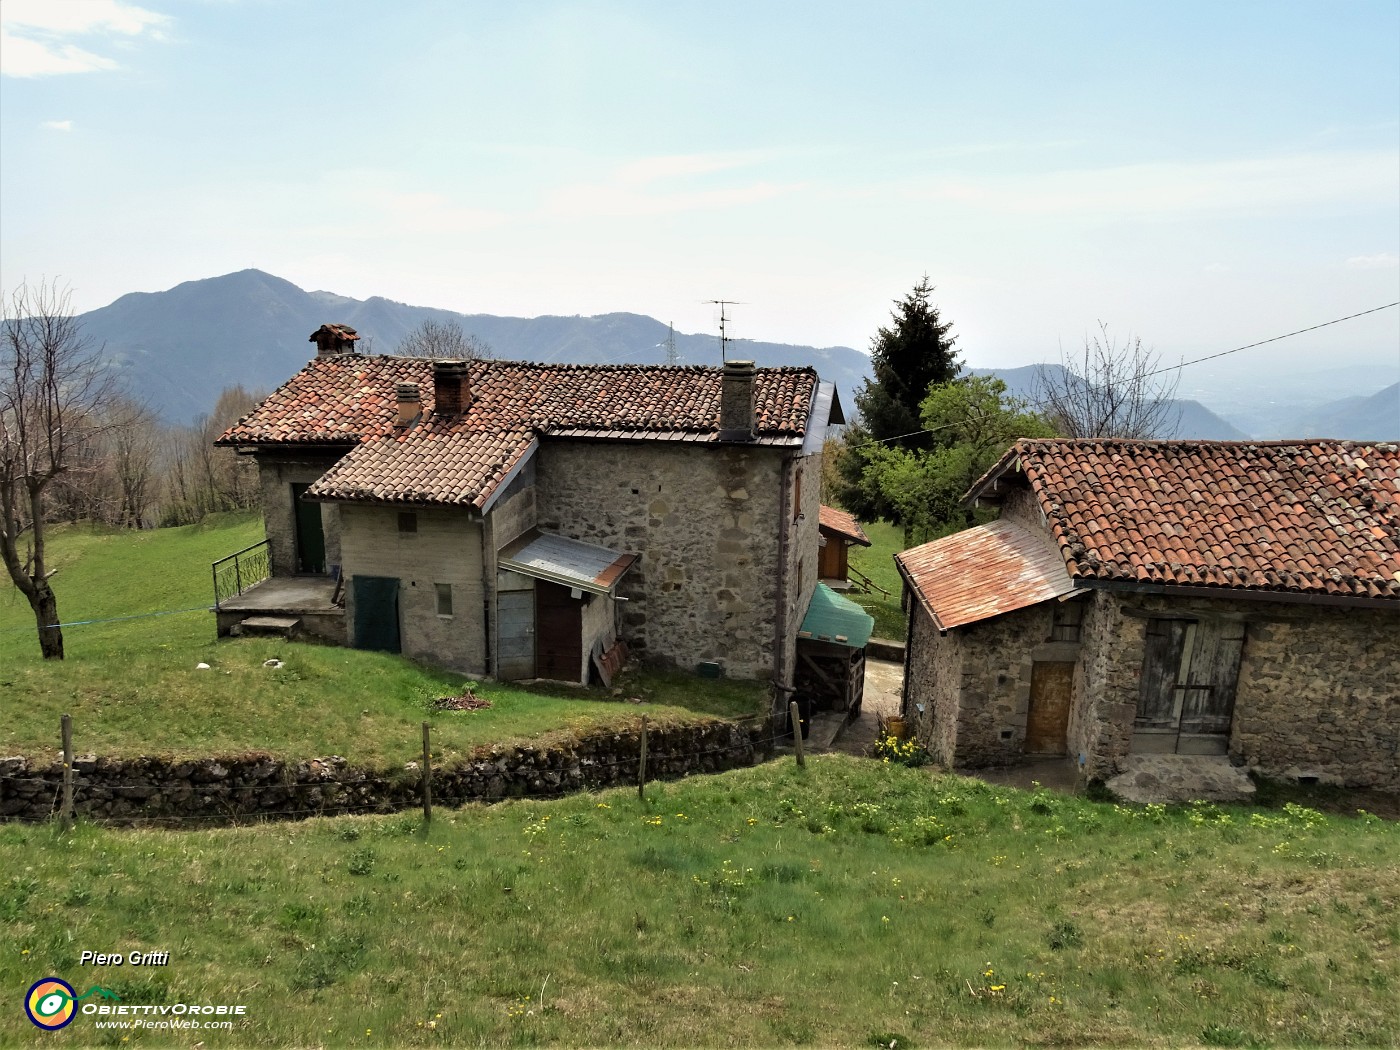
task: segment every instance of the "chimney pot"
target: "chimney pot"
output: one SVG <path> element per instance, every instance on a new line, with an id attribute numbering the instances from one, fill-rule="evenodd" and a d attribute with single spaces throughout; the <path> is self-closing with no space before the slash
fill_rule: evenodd
<path id="1" fill-rule="evenodd" d="M 360 338 L 355 329 L 343 324 L 323 324 L 317 331 L 312 333 L 308 341 L 317 343 L 317 357 L 332 357 L 348 353 L 354 353 L 354 343 Z"/>
<path id="2" fill-rule="evenodd" d="M 753 441 L 755 434 L 754 392 L 755 365 L 753 361 L 730 361 L 725 363 L 722 375 L 719 440 L 737 442 Z"/>
<path id="3" fill-rule="evenodd" d="M 397 427 L 404 428 L 410 426 L 421 413 L 421 397 L 418 384 L 411 382 L 396 383 L 397 415 Z"/>
<path id="4" fill-rule="evenodd" d="M 459 416 L 465 413 L 471 402 L 468 362 L 463 360 L 439 360 L 433 362 L 435 413 L 445 416 Z"/>

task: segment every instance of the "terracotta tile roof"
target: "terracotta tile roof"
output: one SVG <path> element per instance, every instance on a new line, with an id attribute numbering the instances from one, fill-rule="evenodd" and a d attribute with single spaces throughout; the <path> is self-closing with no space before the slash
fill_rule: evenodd
<path id="1" fill-rule="evenodd" d="M 895 561 L 914 593 L 941 629 L 950 629 L 1029 606 L 1073 592 L 1076 588 L 1052 539 L 1012 521 L 1002 520 L 963 531 L 896 554 Z"/>
<path id="2" fill-rule="evenodd" d="M 482 505 L 500 480 L 539 435 L 716 442 L 721 385 L 720 369 L 691 367 L 543 365 L 501 361 L 472 361 L 468 372 L 472 401 L 466 414 L 451 420 L 434 417 L 432 361 L 423 359 L 348 355 L 315 359 L 218 439 L 220 445 L 275 446 L 357 445 L 308 492 L 321 498 Z M 759 444 L 801 445 L 816 392 L 817 374 L 809 368 L 757 369 L 755 384 L 756 439 Z M 396 383 L 417 382 L 422 397 L 423 421 L 405 431 L 396 428 Z"/>
<path id="3" fill-rule="evenodd" d="M 819 527 L 845 537 L 855 543 L 866 546 L 872 545 L 856 518 L 849 513 L 826 505 L 821 505 L 819 515 Z"/>
<path id="4" fill-rule="evenodd" d="M 1315 440 L 1269 443 L 1100 440 L 1021 440 L 970 490 L 969 497 L 986 495 L 1019 469 L 1029 482 L 1071 576 L 1078 580 L 1310 593 L 1376 599 L 1400 599 L 1400 445 Z"/>

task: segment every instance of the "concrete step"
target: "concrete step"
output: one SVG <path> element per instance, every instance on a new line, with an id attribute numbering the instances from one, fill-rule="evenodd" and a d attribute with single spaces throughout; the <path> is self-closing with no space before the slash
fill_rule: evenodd
<path id="1" fill-rule="evenodd" d="M 252 616 L 244 619 L 235 627 L 232 633 L 239 635 L 277 635 L 290 640 L 301 623 L 300 618 L 271 616 Z"/>

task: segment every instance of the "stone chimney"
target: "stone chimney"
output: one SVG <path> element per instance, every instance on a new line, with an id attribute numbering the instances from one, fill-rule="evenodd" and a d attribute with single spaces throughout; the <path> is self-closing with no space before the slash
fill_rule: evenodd
<path id="1" fill-rule="evenodd" d="M 421 415 L 421 398 L 418 383 L 402 382 L 396 385 L 397 413 L 396 427 L 407 428 Z"/>
<path id="2" fill-rule="evenodd" d="M 459 416 L 466 412 L 471 402 L 468 362 L 463 360 L 438 360 L 433 362 L 435 413 L 445 416 Z"/>
<path id="3" fill-rule="evenodd" d="M 755 367 L 753 361 L 729 361 L 724 364 L 722 379 L 719 440 L 734 442 L 748 442 L 754 439 L 755 422 L 754 415 L 754 387 Z"/>
<path id="4" fill-rule="evenodd" d="M 308 341 L 317 343 L 317 357 L 331 357 L 355 352 L 354 343 L 360 338 L 355 329 L 343 324 L 323 324 L 317 331 L 311 334 Z"/>

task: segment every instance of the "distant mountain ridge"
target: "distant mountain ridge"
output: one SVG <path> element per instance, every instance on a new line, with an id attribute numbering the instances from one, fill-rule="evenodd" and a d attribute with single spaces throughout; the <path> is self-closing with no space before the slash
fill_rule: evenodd
<path id="1" fill-rule="evenodd" d="M 325 322 L 350 324 L 363 336 L 366 353 L 389 353 L 424 320 L 455 321 L 503 358 L 578 364 L 662 364 L 669 327 L 651 317 L 623 312 L 589 316 L 505 317 L 410 305 L 377 296 L 362 300 L 323 290 L 308 292 L 281 278 L 253 268 L 212 278 L 188 281 L 160 293 L 131 293 L 79 317 L 89 338 L 104 346 L 132 390 L 168 422 L 188 422 L 211 409 L 221 390 L 232 385 L 269 391 L 288 380 L 315 352 L 307 336 Z M 1288 418 L 1290 435 L 1265 434 L 1266 415 L 1247 411 L 1248 402 L 1238 401 L 1239 417 L 1251 434 L 1194 399 L 1177 399 L 1172 412 L 1179 419 L 1175 437 L 1222 440 L 1278 436 L 1325 436 L 1358 440 L 1400 439 L 1400 384 L 1373 394 L 1320 404 L 1318 399 L 1289 413 L 1274 404 L 1267 419 Z M 868 355 L 846 346 L 815 347 L 737 339 L 730 342 L 729 357 L 754 359 L 761 366 L 814 366 L 824 380 L 836 383 L 848 419 L 854 418 L 854 396 L 871 374 Z M 720 364 L 717 335 L 676 333 L 674 342 L 681 364 Z M 1061 365 L 1030 365 L 1017 368 L 971 368 L 972 373 L 999 375 L 1014 394 L 1032 400 L 1036 371 Z M 1221 393 L 1239 399 L 1241 393 L 1232 388 Z M 1205 397 L 1209 388 L 1191 390 Z M 1335 385 L 1339 393 L 1351 383 Z"/>
<path id="2" fill-rule="evenodd" d="M 369 353 L 389 353 L 424 320 L 455 321 L 504 358 L 576 364 L 655 364 L 665 361 L 668 326 L 649 317 L 624 312 L 584 317 L 547 316 L 524 318 L 462 313 L 400 303 L 381 297 L 359 300 L 325 291 L 308 292 L 279 277 L 252 269 L 213 278 L 186 282 L 164 292 L 129 294 L 79 317 L 88 336 L 104 346 L 134 392 L 168 422 L 187 422 L 211 408 L 221 389 L 233 385 L 270 390 L 286 381 L 315 354 L 307 336 L 325 322 L 348 324 L 360 333 Z M 755 360 L 760 366 L 814 366 L 823 378 L 836 384 L 846 408 L 868 372 L 868 357 L 849 347 L 818 348 L 739 339 L 730 341 L 729 357 Z M 720 364 L 718 336 L 676 332 L 674 341 L 681 364 Z"/>

